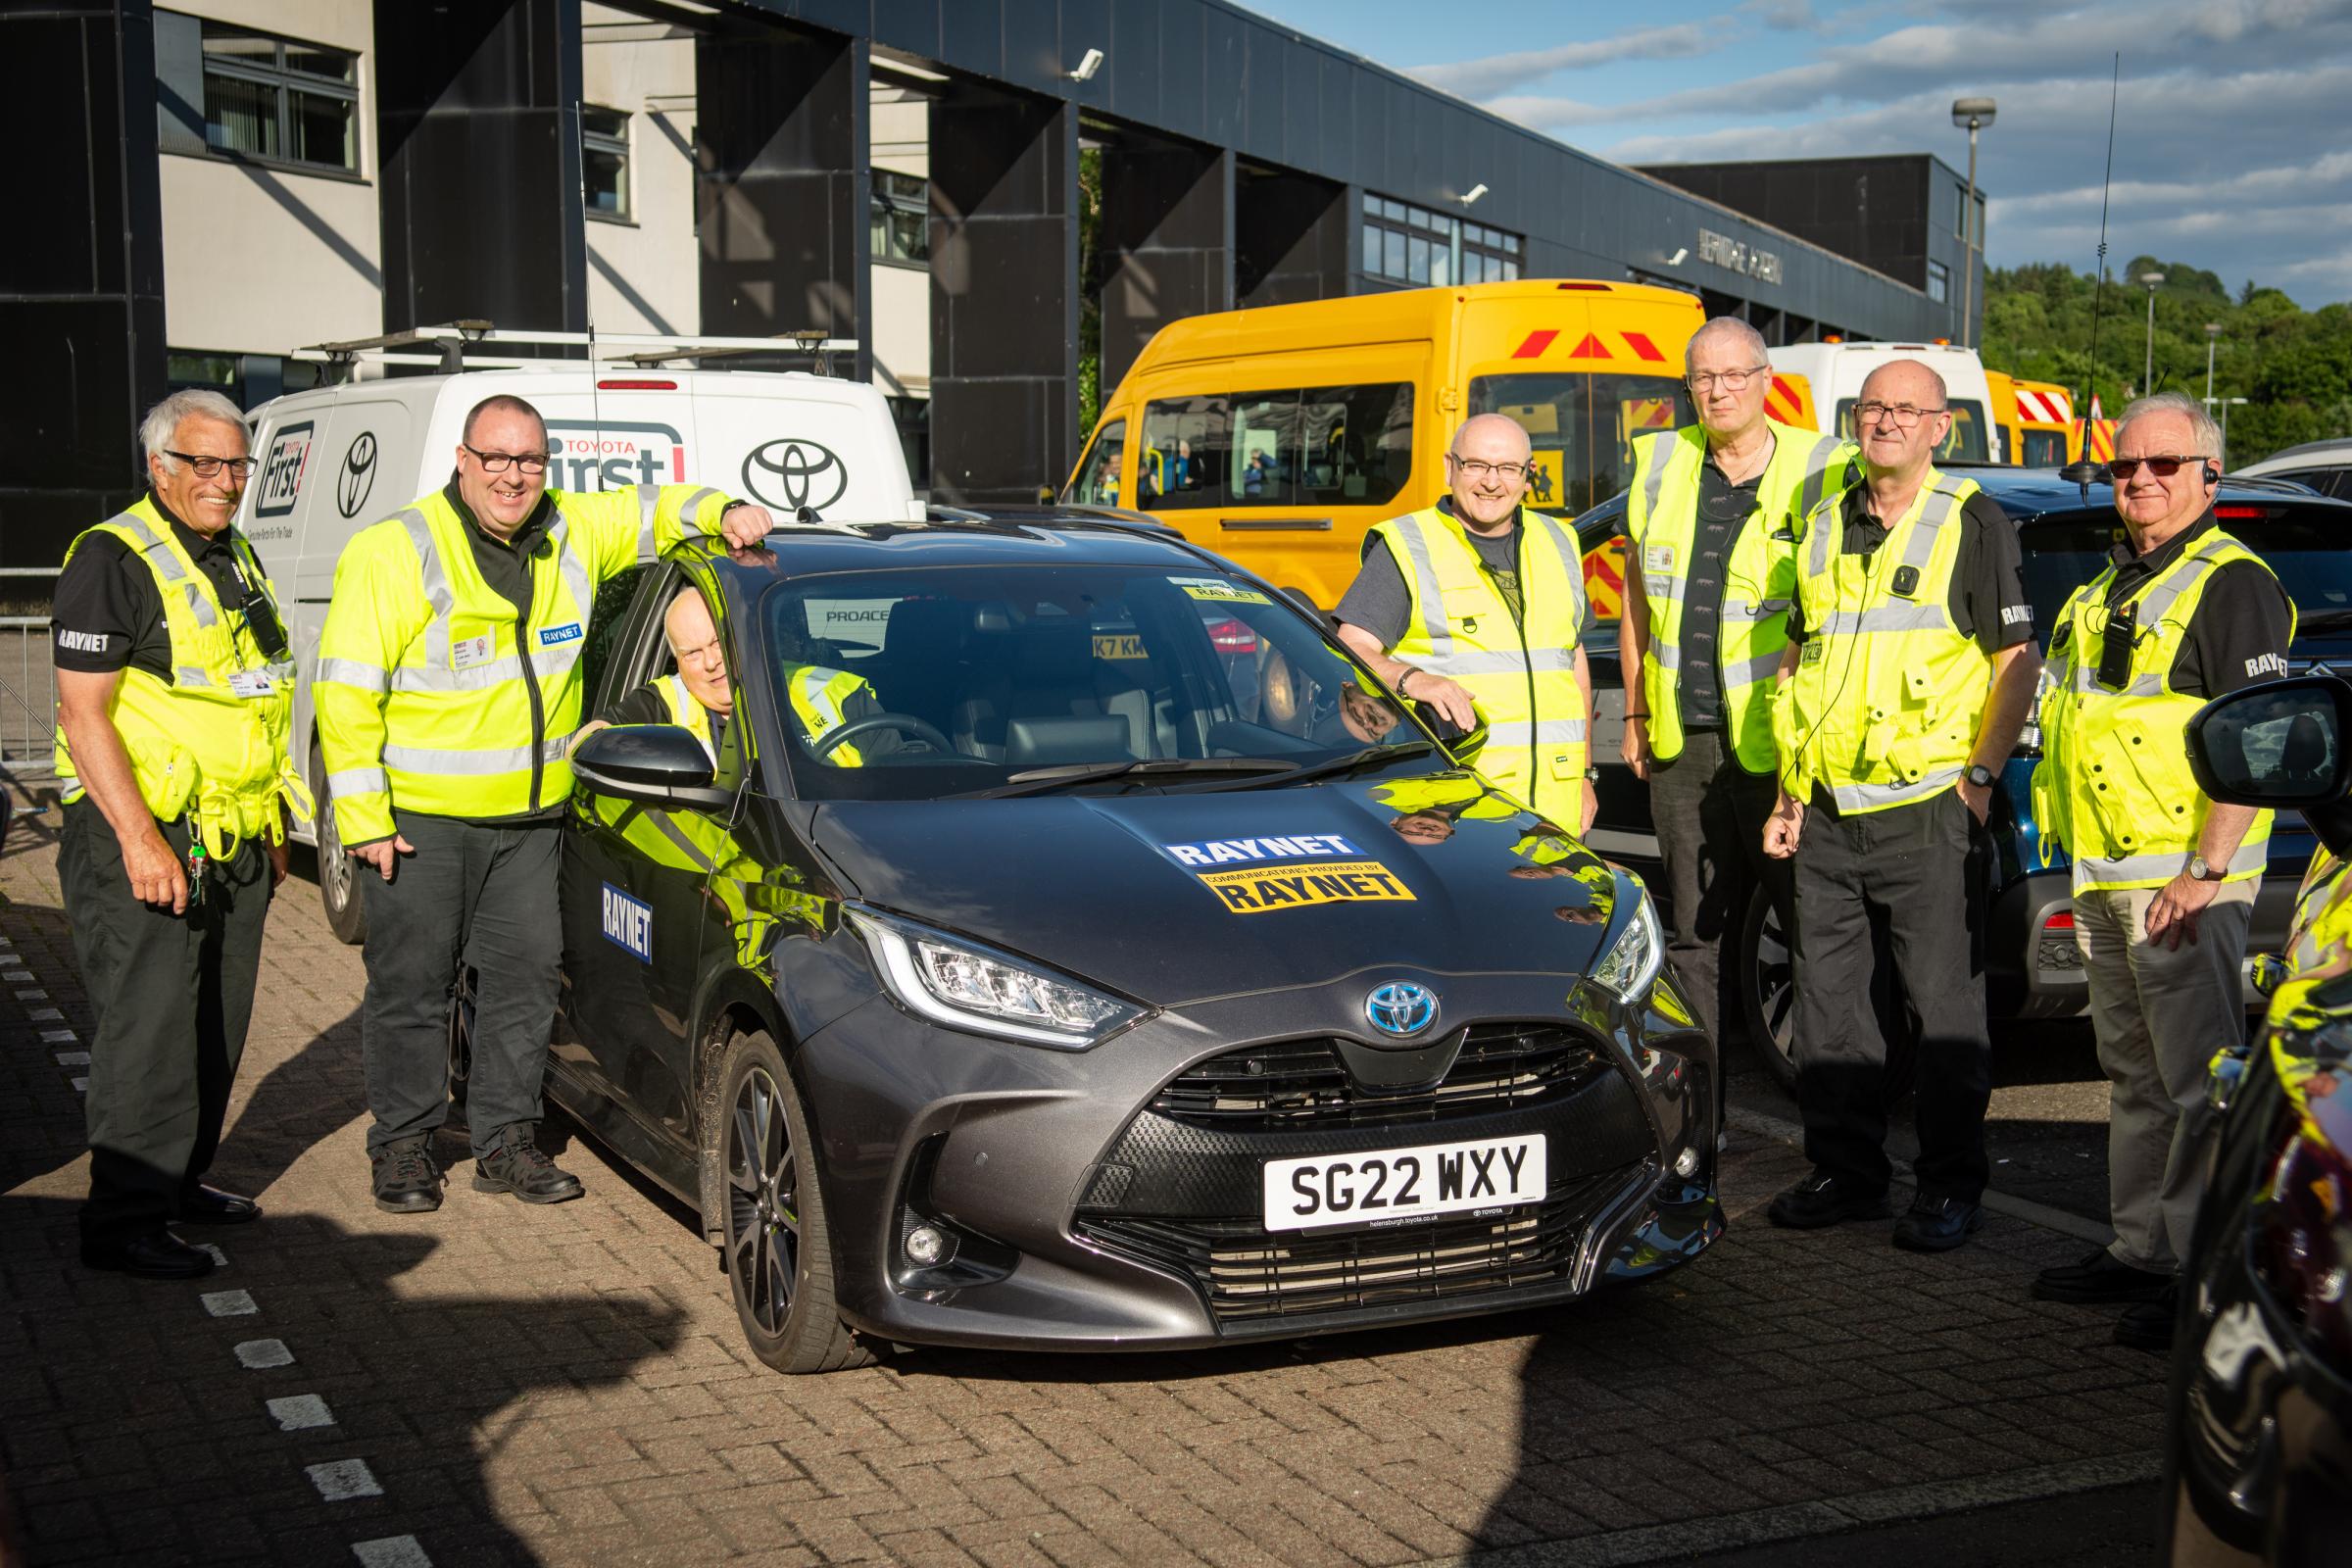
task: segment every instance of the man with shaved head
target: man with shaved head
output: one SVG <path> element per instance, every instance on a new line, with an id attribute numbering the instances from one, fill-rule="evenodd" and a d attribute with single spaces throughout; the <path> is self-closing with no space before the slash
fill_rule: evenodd
<path id="1" fill-rule="evenodd" d="M 1446 456 L 1450 492 L 1433 507 L 1380 523 L 1366 535 L 1360 570 L 1337 609 L 1341 639 L 1398 694 L 1423 705 L 1460 732 L 1485 731 L 1475 755 L 1457 751 L 1498 789 L 1555 819 L 1590 827 L 1595 804 L 1588 759 L 1591 677 L 1579 638 L 1587 618 L 1581 553 L 1566 523 L 1523 506 L 1532 456 L 1527 431 L 1506 416 L 1482 412 L 1460 425 Z"/>
<path id="2" fill-rule="evenodd" d="M 1787 615 L 1796 573 L 1794 532 L 1830 490 L 1843 488 L 1854 451 L 1838 438 L 1782 425 L 1764 413 L 1772 376 L 1764 340 L 1746 321 L 1728 316 L 1705 322 L 1685 349 L 1687 382 L 1698 416 L 1693 424 L 1638 441 L 1626 515 L 1625 596 L 1618 640 L 1627 692 L 1621 755 L 1637 778 L 1647 780 L 1673 921 L 1668 955 L 1702 1026 L 1714 1034 L 1736 992 L 1723 985 L 1725 945 L 1740 931 L 1752 890 L 1759 882 L 1772 894 L 1786 928 L 1790 916 L 1787 863 L 1762 855 L 1762 827 L 1777 798 L 1769 700 L 1788 640 Z"/>
<path id="3" fill-rule="evenodd" d="M 1773 1200 L 1767 1217 L 1781 1227 L 1813 1228 L 1888 1213 L 1886 1043 L 1873 999 L 1874 928 L 1884 928 L 1918 1033 L 1916 1197 L 1891 1233 L 1896 1246 L 1927 1252 L 1957 1249 L 1980 1224 L 1987 1167 L 1983 1129 L 1990 1083 L 1982 937 L 1986 878 L 1975 869 L 1996 776 L 2010 759 L 2040 670 L 2015 526 L 1973 480 L 1941 474 L 1932 462 L 1952 424 L 1942 380 L 1923 363 L 1898 359 L 1867 377 L 1854 413 L 1861 451 L 1860 475 L 1806 519 L 1796 544 L 1796 596 L 1771 714 L 1781 792 L 1764 840 L 1767 855 L 1792 859 L 1796 936 L 1794 1061 L 1811 1174 Z"/>

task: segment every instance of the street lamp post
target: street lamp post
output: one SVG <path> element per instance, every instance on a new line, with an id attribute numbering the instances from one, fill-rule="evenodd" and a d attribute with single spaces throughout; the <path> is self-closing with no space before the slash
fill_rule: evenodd
<path id="1" fill-rule="evenodd" d="M 2153 344 L 2153 312 L 2156 289 L 2165 281 L 2165 274 L 2157 271 L 2139 273 L 2138 280 L 2148 288 L 2148 302 L 2145 361 L 2143 370 L 2143 379 L 2139 392 L 2139 396 L 2147 396 L 2152 389 L 2153 371 L 2152 366 Z"/>
<path id="2" fill-rule="evenodd" d="M 2208 338 L 2208 362 L 2205 400 L 2209 405 L 2213 400 L 2213 386 L 2216 345 L 2223 330 L 2221 323 L 2210 322 L 2205 324 L 2204 329 Z"/>
<path id="3" fill-rule="evenodd" d="M 1986 96 L 1954 100 L 1951 111 L 1954 125 L 1965 127 L 1969 134 L 1969 158 L 1967 189 L 1962 217 L 1962 231 L 1964 240 L 1963 292 L 1959 339 L 1964 346 L 1973 346 L 1973 283 L 1982 237 L 1977 231 L 1976 173 L 1979 129 L 1995 122 L 1996 101 Z"/>
<path id="4" fill-rule="evenodd" d="M 2216 398 L 2209 395 L 2203 401 L 2209 410 L 2218 405 L 2221 411 L 2220 425 L 2221 449 L 2218 460 L 2226 473 L 2228 467 L 2228 433 L 2229 412 L 2231 406 L 2245 406 L 2249 401 L 2246 397 Z"/>

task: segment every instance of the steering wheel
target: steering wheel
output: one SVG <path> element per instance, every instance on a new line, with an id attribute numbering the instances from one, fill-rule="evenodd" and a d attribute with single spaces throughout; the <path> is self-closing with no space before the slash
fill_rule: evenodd
<path id="1" fill-rule="evenodd" d="M 929 744 L 940 753 L 954 755 L 954 744 L 932 724 L 914 715 L 897 712 L 882 712 L 853 721 L 831 731 L 811 744 L 811 755 L 820 761 L 839 748 L 859 736 L 883 729 L 895 730 Z"/>

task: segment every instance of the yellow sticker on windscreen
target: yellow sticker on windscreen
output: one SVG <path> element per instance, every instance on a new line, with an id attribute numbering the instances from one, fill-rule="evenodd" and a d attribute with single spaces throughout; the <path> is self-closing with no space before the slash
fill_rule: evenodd
<path id="1" fill-rule="evenodd" d="M 1176 577 L 1169 579 L 1190 597 L 1200 602 L 1266 605 L 1272 603 L 1267 595 L 1239 583 L 1220 578 L 1200 577 Z"/>

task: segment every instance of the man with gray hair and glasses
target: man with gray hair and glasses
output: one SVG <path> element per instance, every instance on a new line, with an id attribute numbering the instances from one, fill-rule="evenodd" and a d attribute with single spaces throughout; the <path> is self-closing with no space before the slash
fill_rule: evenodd
<path id="1" fill-rule="evenodd" d="M 250 1020 L 267 906 L 287 870 L 286 803 L 309 810 L 309 798 L 287 757 L 293 670 L 276 600 L 259 562 L 231 521 L 253 466 L 240 411 L 219 392 L 185 390 L 157 404 L 141 425 L 149 495 L 74 539 L 57 582 L 52 618 L 58 700 L 57 766 L 65 801 L 58 873 L 84 985 L 95 1015 L 85 1105 L 91 1159 L 89 1195 L 79 1215 L 83 1264 L 162 1280 L 198 1278 L 214 1268 L 213 1256 L 172 1235 L 168 1224 L 234 1224 L 259 1217 L 255 1201 L 206 1186 Z"/>
<path id="2" fill-rule="evenodd" d="M 2219 431 L 2202 407 L 2179 392 L 2134 401 L 2120 417 L 2109 471 L 2124 535 L 2105 569 L 2070 599 L 2053 628 L 2041 718 L 2045 755 L 2034 777 L 2034 812 L 2045 847 L 2061 843 L 2072 858 L 2072 896 L 2101 1064 L 2111 1083 L 2109 1170 L 2113 1244 L 2037 1275 L 2032 1294 L 2044 1299 L 2123 1305 L 2116 1342 L 2159 1352 L 2172 1347 L 2176 1273 L 2188 1248 L 2203 1177 L 2194 1132 L 2212 1052 L 2240 1038 L 2244 1020 L 2240 976 L 2256 892 L 2267 865 L 2271 812 L 2215 803 L 2199 792 L 2181 739 L 2187 721 L 2207 700 L 2286 673 L 2294 609 L 2268 564 L 2220 527 L 2213 503 L 2221 475 Z"/>
<path id="3" fill-rule="evenodd" d="M 1618 640 L 1627 699 L 1621 755 L 1637 779 L 1647 780 L 1673 921 L 1668 954 L 1703 1027 L 1720 1040 L 1721 1016 L 1737 996 L 1723 981 L 1722 954 L 1739 936 L 1754 886 L 1765 886 L 1790 931 L 1788 862 L 1764 857 L 1761 834 L 1777 796 L 1769 701 L 1788 637 L 1787 620 L 1796 576 L 1794 534 L 1826 494 L 1843 489 L 1855 451 L 1838 437 L 1784 426 L 1764 413 L 1772 376 L 1763 337 L 1745 321 L 1725 316 L 1706 322 L 1686 346 L 1687 380 L 1697 415 L 1694 424 L 1639 440 L 1626 515 L 1625 596 Z"/>

